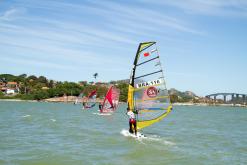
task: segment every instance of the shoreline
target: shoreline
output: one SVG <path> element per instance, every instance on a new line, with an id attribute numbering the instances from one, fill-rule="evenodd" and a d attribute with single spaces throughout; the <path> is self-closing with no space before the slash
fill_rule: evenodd
<path id="1" fill-rule="evenodd" d="M 4 101 L 15 102 L 38 102 L 40 101 L 34 100 L 29 100 L 15 99 L 0 99 L 0 101 Z"/>
<path id="2" fill-rule="evenodd" d="M 177 106 L 219 106 L 234 107 L 247 107 L 247 105 L 237 104 L 215 104 L 201 103 L 192 103 L 189 102 L 185 103 L 172 103 L 172 105 Z"/>
<path id="3" fill-rule="evenodd" d="M 50 99 L 40 100 L 41 101 L 33 100 L 29 100 L 13 99 L 0 99 L 0 103 L 1 101 L 18 102 L 41 102 L 58 103 L 74 103 L 75 101 L 71 99 L 66 100 L 66 101 L 60 99 L 62 98 L 48 98 Z M 186 102 L 184 103 L 172 103 L 173 106 L 217 106 L 234 107 L 241 107 L 246 108 L 247 106 L 247 105 L 235 104 L 236 105 L 232 104 L 215 104 L 199 103 L 194 103 Z M 102 102 L 102 100 L 101 99 L 97 99 L 96 103 Z M 119 102 L 120 104 L 124 104 L 126 102 Z"/>

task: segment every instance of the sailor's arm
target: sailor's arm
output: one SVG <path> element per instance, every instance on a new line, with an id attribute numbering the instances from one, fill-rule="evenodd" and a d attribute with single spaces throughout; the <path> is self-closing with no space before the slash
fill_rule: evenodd
<path id="1" fill-rule="evenodd" d="M 138 114 L 138 110 L 133 110 L 134 115 L 135 114 Z"/>

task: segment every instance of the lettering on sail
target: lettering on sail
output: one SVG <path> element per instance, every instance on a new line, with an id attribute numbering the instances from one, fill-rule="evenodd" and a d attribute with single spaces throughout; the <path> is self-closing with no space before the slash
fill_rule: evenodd
<path id="1" fill-rule="evenodd" d="M 159 84 L 163 83 L 162 82 L 162 80 L 160 79 L 155 80 L 146 82 L 144 82 L 136 84 L 136 88 L 147 87 L 147 86 L 151 86 Z"/>

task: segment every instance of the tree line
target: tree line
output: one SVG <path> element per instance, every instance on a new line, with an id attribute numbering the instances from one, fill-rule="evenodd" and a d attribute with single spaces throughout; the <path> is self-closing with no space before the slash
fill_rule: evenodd
<path id="1" fill-rule="evenodd" d="M 70 96 L 79 96 L 81 92 L 86 96 L 93 90 L 97 89 L 97 97 L 104 98 L 104 97 L 108 89 L 108 86 L 93 85 L 93 82 L 87 83 L 83 81 L 78 83 L 65 81 L 64 82 L 60 81 L 50 80 L 43 76 L 37 76 L 33 75 L 27 76 L 27 74 L 22 74 L 17 76 L 9 74 L 0 74 L 0 82 L 4 82 L 6 83 L 12 81 L 18 83 L 19 89 L 19 94 L 12 96 L 7 96 L 3 94 L 5 93 L 0 92 L 0 98 L 31 100 L 41 100 L 49 98 L 57 97 L 61 97 L 65 95 Z M 174 94 L 174 89 L 172 93 L 170 90 L 170 99 L 172 103 L 179 102 L 187 102 L 193 100 L 193 97 L 187 95 L 183 92 L 177 91 Z M 123 102 L 127 102 L 128 89 L 128 85 L 127 81 L 117 83 L 112 81 L 108 84 L 117 84 L 115 85 L 120 91 L 120 95 L 119 100 Z M 94 76 L 98 76 L 95 73 Z"/>
<path id="2" fill-rule="evenodd" d="M 72 96 L 77 96 L 81 94 L 79 93 L 83 93 L 86 96 L 93 90 L 97 89 L 97 97 L 102 98 L 104 98 L 106 91 L 107 93 L 108 87 L 106 86 L 96 85 L 92 85 L 92 83 L 88 84 L 89 83 L 79 83 L 64 81 L 65 82 L 60 81 L 56 81 L 47 79 L 45 76 L 40 76 L 38 77 L 34 75 L 27 76 L 26 74 L 22 74 L 18 76 L 13 75 L 9 74 L 1 74 L 0 76 L 0 80 L 5 83 L 12 81 L 17 83 L 19 87 L 19 92 L 17 95 L 11 96 L 7 96 L 2 93 L 0 93 L 0 98 L 11 98 L 15 99 L 32 100 L 41 100 L 49 98 L 58 97 L 65 96 L 63 95 Z M 116 87 L 120 89 L 121 94 L 120 97 L 120 101 L 126 101 L 127 99 L 128 85 L 123 83 L 121 83 L 116 85 Z"/>

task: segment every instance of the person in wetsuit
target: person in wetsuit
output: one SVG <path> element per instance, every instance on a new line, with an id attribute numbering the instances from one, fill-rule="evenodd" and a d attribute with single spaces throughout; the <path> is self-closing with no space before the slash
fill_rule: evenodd
<path id="1" fill-rule="evenodd" d="M 84 109 L 86 108 L 86 103 L 84 101 L 82 104 L 83 107 L 81 108 Z"/>
<path id="2" fill-rule="evenodd" d="M 102 103 L 99 103 L 99 109 L 101 112 L 103 107 Z"/>
<path id="3" fill-rule="evenodd" d="M 136 121 L 135 114 L 139 114 L 138 113 L 137 111 L 132 111 L 128 108 L 130 107 L 127 108 L 127 113 L 126 114 L 128 115 L 129 119 L 129 132 L 133 134 L 134 132 L 135 134 L 136 136 L 137 134 L 137 125 Z M 132 127 L 133 125 L 134 129 L 133 131 Z"/>

